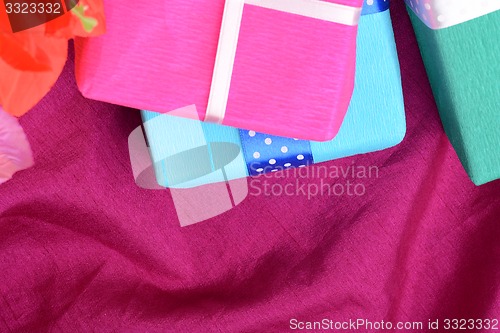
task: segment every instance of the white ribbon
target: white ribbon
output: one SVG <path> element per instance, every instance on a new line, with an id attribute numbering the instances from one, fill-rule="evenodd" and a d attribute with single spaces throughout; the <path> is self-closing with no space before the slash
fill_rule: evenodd
<path id="1" fill-rule="evenodd" d="M 420 19 L 424 23 L 431 29 L 440 29 L 449 27 L 460 24 L 496 11 L 500 9 L 500 0 L 452 0 L 404 0 L 408 6 Z"/>
<path id="2" fill-rule="evenodd" d="M 358 24 L 361 8 L 343 5 L 316 0 L 226 0 L 221 27 L 209 99 L 204 121 L 218 123 L 222 123 L 225 115 L 229 93 L 237 46 L 244 5 L 252 5 L 275 10 L 299 15 L 345 25 L 354 26 Z"/>

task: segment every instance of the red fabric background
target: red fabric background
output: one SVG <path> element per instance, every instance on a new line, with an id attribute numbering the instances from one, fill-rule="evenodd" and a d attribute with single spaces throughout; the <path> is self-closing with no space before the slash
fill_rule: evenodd
<path id="1" fill-rule="evenodd" d="M 450 318 L 500 318 L 500 185 L 498 181 L 476 188 L 467 177 L 443 131 L 413 33 L 402 1 L 395 1 L 391 7 L 401 64 L 408 120 L 407 138 L 398 146 L 385 151 L 329 162 L 335 166 L 361 165 L 380 167 L 380 178 L 363 180 L 367 195 L 332 197 L 249 197 L 238 207 L 218 217 L 190 227 L 180 228 L 169 192 L 143 190 L 134 185 L 127 150 L 127 137 L 140 123 L 139 112 L 84 99 L 76 89 L 71 60 L 55 88 L 37 107 L 21 119 L 34 151 L 36 165 L 0 187 L 0 332 L 286 332 L 291 318 L 311 321 L 326 318 L 337 320 L 364 318 L 373 321 L 423 321 Z M 285 185 L 295 180 L 288 178 L 274 181 Z"/>

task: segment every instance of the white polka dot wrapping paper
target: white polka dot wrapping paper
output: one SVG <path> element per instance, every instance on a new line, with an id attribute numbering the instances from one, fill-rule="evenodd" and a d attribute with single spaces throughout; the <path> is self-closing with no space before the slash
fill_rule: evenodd
<path id="1" fill-rule="evenodd" d="M 473 19 L 486 15 L 500 9 L 500 0 L 404 0 L 407 5 L 420 19 L 424 23 L 431 29 L 440 29 L 449 27 L 466 22 Z"/>
<path id="2" fill-rule="evenodd" d="M 335 159 L 389 148 L 399 143 L 404 137 L 406 130 L 406 124 L 399 66 L 388 5 L 388 1 L 374 1 L 366 0 L 359 26 L 357 45 L 357 64 L 354 93 L 346 116 L 338 134 L 333 140 L 326 142 L 307 141 L 269 135 L 250 130 L 243 130 L 221 125 L 202 122 L 195 120 L 147 111 L 142 111 L 145 132 L 148 140 L 157 180 L 161 186 L 173 188 L 189 188 L 217 182 L 228 181 L 269 172 L 276 172 L 290 168 L 298 168 Z M 196 106 L 186 106 L 196 115 Z M 197 148 L 201 154 L 196 156 Z M 222 148 L 223 143 L 230 145 Z"/>

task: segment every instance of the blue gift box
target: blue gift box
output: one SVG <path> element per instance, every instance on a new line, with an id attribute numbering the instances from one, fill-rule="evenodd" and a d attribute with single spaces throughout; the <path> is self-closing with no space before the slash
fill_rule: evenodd
<path id="1" fill-rule="evenodd" d="M 273 136 L 195 120 L 147 111 L 142 111 L 144 126 L 158 183 L 163 186 L 174 188 L 189 188 L 206 184 L 237 179 L 295 167 L 300 167 L 353 155 L 377 151 L 394 146 L 401 142 L 406 132 L 406 124 L 398 58 L 387 1 L 382 0 L 376 1 L 366 0 L 358 29 L 355 87 L 352 99 L 346 116 L 339 132 L 333 140 L 326 142 L 305 141 Z"/>

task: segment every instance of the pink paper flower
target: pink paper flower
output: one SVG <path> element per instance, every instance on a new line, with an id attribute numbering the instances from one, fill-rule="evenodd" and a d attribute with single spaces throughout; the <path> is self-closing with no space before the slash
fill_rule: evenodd
<path id="1" fill-rule="evenodd" d="M 33 164 L 33 158 L 31 148 L 23 130 L 16 118 L 8 114 L 0 106 L 0 184 L 1 184 L 11 179 L 15 172 L 31 167 Z"/>

